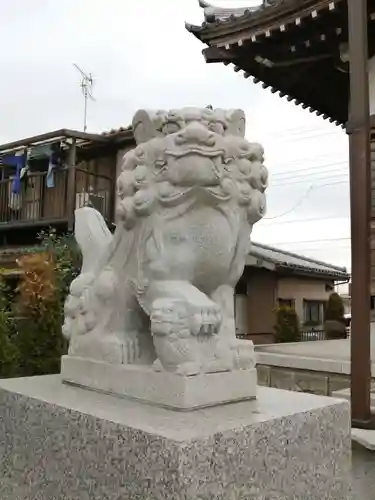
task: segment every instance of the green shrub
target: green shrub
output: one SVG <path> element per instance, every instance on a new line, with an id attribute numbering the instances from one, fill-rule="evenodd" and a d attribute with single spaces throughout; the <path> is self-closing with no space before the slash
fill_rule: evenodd
<path id="1" fill-rule="evenodd" d="M 69 288 L 72 281 L 79 275 L 82 264 L 82 258 L 81 253 L 72 233 L 68 233 L 61 235 L 57 235 L 56 231 L 52 229 L 48 232 L 42 232 L 39 236 L 41 244 L 41 250 L 50 254 L 53 258 L 55 266 L 57 285 L 59 292 L 60 301 L 64 304 L 65 299 L 69 292 Z"/>
<path id="2" fill-rule="evenodd" d="M 19 354 L 18 350 L 14 342 L 15 327 L 10 310 L 10 307 L 8 299 L 8 292 L 7 288 L 2 280 L 0 280 L 0 377 L 3 378 L 15 376 L 17 374 L 17 370 Z"/>
<path id="3" fill-rule="evenodd" d="M 346 338 L 346 329 L 344 317 L 344 307 L 343 302 L 339 294 L 333 292 L 330 296 L 326 306 L 324 328 L 327 339 L 337 339 Z"/>
<path id="4" fill-rule="evenodd" d="M 19 297 L 18 313 L 23 319 L 18 323 L 17 344 L 20 355 L 19 362 L 20 375 L 27 376 L 58 373 L 60 369 L 60 359 L 67 349 L 67 344 L 62 334 L 62 327 L 64 315 L 64 303 L 69 290 L 70 283 L 79 274 L 80 264 L 80 253 L 72 236 L 68 235 L 58 236 L 54 230 L 41 234 L 41 246 L 37 252 L 28 254 L 19 260 L 19 265 L 23 272 L 18 289 Z"/>
<path id="5" fill-rule="evenodd" d="M 347 337 L 346 326 L 342 322 L 333 320 L 327 320 L 324 324 L 324 329 L 327 341 L 328 340 L 340 339 L 344 339 Z"/>
<path id="6" fill-rule="evenodd" d="M 325 313 L 325 321 L 330 320 L 339 321 L 344 323 L 344 307 L 343 302 L 339 294 L 333 292 L 330 296 L 326 306 Z"/>
<path id="7" fill-rule="evenodd" d="M 9 333 L 12 328 L 12 321 L 9 316 L 9 312 L 1 310 L 0 313 L 0 378 L 5 378 L 15 376 L 17 372 L 19 353 L 17 348 L 11 339 Z"/>
<path id="8" fill-rule="evenodd" d="M 299 321 L 298 316 L 294 309 L 286 306 L 282 306 L 277 309 L 276 314 L 275 336 L 275 340 L 277 343 L 296 342 L 300 341 L 300 334 Z"/>

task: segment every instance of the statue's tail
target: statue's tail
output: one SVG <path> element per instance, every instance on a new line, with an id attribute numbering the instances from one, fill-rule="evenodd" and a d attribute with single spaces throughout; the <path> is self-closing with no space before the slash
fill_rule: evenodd
<path id="1" fill-rule="evenodd" d="M 99 266 L 112 241 L 112 236 L 101 214 L 93 208 L 89 207 L 83 207 L 75 210 L 75 239 L 82 253 L 82 259 L 83 261 L 81 273 L 72 283 L 70 287 L 70 293 L 65 302 L 65 316 L 64 323 L 62 328 L 63 334 L 68 340 L 71 337 L 73 325 L 73 319 L 79 308 L 80 303 L 79 299 L 85 287 L 89 286 L 92 281 L 95 277 L 95 271 Z"/>
<path id="2" fill-rule="evenodd" d="M 83 207 L 75 210 L 75 238 L 82 252 L 83 262 L 81 273 L 91 272 L 96 264 L 104 253 L 112 240 L 112 236 L 102 215 L 96 210 L 90 207 Z"/>

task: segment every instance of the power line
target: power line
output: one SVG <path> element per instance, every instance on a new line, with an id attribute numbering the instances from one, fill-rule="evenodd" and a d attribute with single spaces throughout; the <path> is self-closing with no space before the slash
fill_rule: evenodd
<path id="1" fill-rule="evenodd" d="M 270 188 L 276 188 L 280 187 L 291 186 L 303 183 L 312 182 L 312 179 L 306 179 L 308 180 L 295 181 L 297 182 L 278 183 L 270 186 Z M 318 187 L 322 187 L 331 186 L 339 184 L 348 184 L 349 180 L 349 177 L 347 180 L 335 182 L 332 182 L 321 184 L 314 183 L 313 185 L 317 188 Z M 341 177 L 341 175 L 339 176 L 338 176 L 327 177 L 323 178 L 317 180 L 324 180 L 332 178 Z"/>
<path id="2" fill-rule="evenodd" d="M 318 239 L 299 241 L 288 241 L 272 243 L 275 245 L 292 245 L 310 243 L 334 242 L 339 241 L 346 241 L 351 240 L 351 237 L 342 237 L 338 238 Z"/>
<path id="3" fill-rule="evenodd" d="M 350 219 L 350 215 L 344 216 L 339 215 L 337 216 L 317 217 L 305 219 L 301 218 L 289 220 L 282 222 L 272 222 L 269 224 L 267 224 L 267 226 L 282 225 L 289 224 L 306 223 L 318 221 L 327 220 L 349 219 Z M 266 219 L 265 218 L 260 221 L 258 225 L 260 225 L 263 221 L 268 219 Z"/>
<path id="4" fill-rule="evenodd" d="M 314 188 L 314 186 L 310 186 L 303 196 L 302 197 L 293 207 L 281 214 L 277 216 L 272 217 L 264 218 L 264 220 L 269 220 L 279 218 L 284 216 L 290 213 L 300 206 L 303 202 L 309 195 L 310 193 Z"/>
<path id="5" fill-rule="evenodd" d="M 331 162 L 328 164 L 334 164 L 336 161 L 336 156 L 331 153 L 329 154 L 319 155 L 312 158 L 311 157 L 311 156 L 293 159 L 289 161 L 283 163 L 279 163 L 277 159 L 277 166 L 280 167 L 288 166 L 296 164 L 303 164 L 307 162 L 311 162 L 313 160 L 315 163 L 319 161 L 325 160 L 329 160 Z M 266 164 L 272 164 L 276 162 L 274 161 L 270 160 L 270 163 L 268 158 L 266 158 Z M 344 158 L 339 162 L 344 161 L 348 161 Z M 317 166 L 313 164 L 312 164 L 312 167 Z M 307 167 L 307 169 L 310 169 L 311 167 Z"/>
<path id="6" fill-rule="evenodd" d="M 326 131 L 328 132 L 322 131 L 324 132 L 313 134 L 308 135 L 310 134 L 305 135 L 296 133 L 296 134 L 289 133 L 285 135 L 285 136 L 281 134 L 279 135 L 270 135 L 268 136 L 273 138 L 272 139 L 281 142 L 279 141 L 291 140 L 294 142 L 298 142 L 302 140 L 307 140 L 319 138 L 329 136 L 327 137 L 334 135 L 339 136 L 338 131 Z M 268 140 L 264 141 L 262 142 L 268 142 L 266 141 Z"/>
<path id="7" fill-rule="evenodd" d="M 333 169 L 325 171 L 321 171 L 309 173 L 302 174 L 285 177 L 277 178 L 275 179 L 279 182 L 277 183 L 282 182 L 290 180 L 303 180 L 307 179 L 308 181 L 310 177 L 314 178 L 309 180 L 315 180 L 313 179 L 318 177 L 319 176 L 324 175 L 326 176 L 331 174 L 338 175 L 343 175 L 348 174 L 349 176 L 349 172 L 345 169 L 339 168 L 341 169 Z M 271 177 L 271 183 L 274 178 L 274 177 Z"/>
<path id="8" fill-rule="evenodd" d="M 280 218 L 292 212 L 302 204 L 302 203 L 309 195 L 313 190 L 314 189 L 318 187 L 324 187 L 333 185 L 338 184 L 346 183 L 346 181 L 339 181 L 341 182 L 330 183 L 318 185 L 314 184 L 310 186 L 300 200 L 291 208 L 285 212 L 276 216 L 263 218 L 262 220 L 269 220 L 273 219 Z"/>
<path id="9" fill-rule="evenodd" d="M 274 184 L 270 183 L 269 187 L 271 188 L 275 187 L 286 186 L 291 186 L 299 184 L 312 183 L 317 186 L 318 186 L 317 182 L 322 181 L 330 180 L 333 179 L 333 180 L 346 177 L 346 181 L 344 182 L 349 182 L 349 176 L 350 175 L 346 176 L 342 173 L 337 173 L 331 175 L 319 177 L 296 180 L 292 182 L 287 180 L 288 179 L 284 180 L 287 182 L 278 182 Z"/>
<path id="10" fill-rule="evenodd" d="M 314 175 L 315 171 L 320 170 L 331 169 L 331 167 L 333 167 L 341 165 L 348 165 L 348 161 L 347 160 L 343 160 L 343 161 L 322 164 L 309 167 L 300 169 L 289 169 L 282 172 L 275 172 L 273 175 L 271 170 L 270 175 L 270 177 L 273 178 L 277 177 L 278 178 L 282 176 L 294 174 L 298 174 L 306 172 L 307 176 L 311 171 Z"/>
<path id="11" fill-rule="evenodd" d="M 345 245 L 341 245 L 333 246 L 332 245 L 323 247 L 303 248 L 297 250 L 298 254 L 307 252 L 324 252 L 328 250 L 332 250 L 334 249 L 336 251 L 341 250 L 345 250 L 349 251 L 351 246 L 351 244 L 349 243 Z"/>
<path id="12" fill-rule="evenodd" d="M 331 168 L 332 166 L 346 164 L 346 161 L 328 164 L 324 164 L 310 168 L 302 169 L 290 170 L 273 174 L 270 175 L 270 187 L 275 187 L 281 185 L 285 185 L 286 181 L 288 185 L 292 185 L 317 180 L 323 180 L 335 177 L 343 177 L 347 174 L 349 180 L 349 171 L 345 168 Z M 272 179 L 277 179 L 276 183 L 272 183 Z M 311 175 L 315 178 L 310 179 Z M 303 172 L 303 175 L 302 175 L 298 172 Z M 335 175 L 326 175 L 333 173 Z M 322 175 L 324 177 L 315 177 Z M 293 182 L 289 182 L 289 180 L 293 180 Z"/>
<path id="13" fill-rule="evenodd" d="M 291 133 L 306 132 L 310 133 L 311 132 L 322 131 L 323 133 L 324 129 L 325 128 L 315 127 L 317 126 L 313 127 L 300 126 L 298 127 L 292 127 L 284 129 L 283 130 L 283 134 L 284 132 L 287 136 Z M 333 126 L 329 128 L 334 129 L 332 130 L 326 130 L 329 132 L 333 132 L 338 129 L 336 128 L 338 127 Z M 279 135 L 283 135 L 278 132 L 277 133 L 271 132 L 269 134 L 270 136 Z"/>
<path id="14" fill-rule="evenodd" d="M 297 126 L 284 129 L 280 132 L 271 131 L 270 132 L 268 128 L 268 136 L 272 137 L 285 135 L 286 136 L 307 133 L 313 133 L 313 132 L 333 134 L 342 133 L 346 133 L 335 126 L 327 127 L 328 128 L 313 126 L 315 127 L 303 126 Z"/>
<path id="15" fill-rule="evenodd" d="M 351 246 L 351 244 L 349 243 L 345 245 L 339 245 L 335 246 L 331 245 L 323 247 L 301 248 L 302 249 L 293 250 L 299 254 L 307 252 L 324 252 L 328 250 L 350 250 Z"/>

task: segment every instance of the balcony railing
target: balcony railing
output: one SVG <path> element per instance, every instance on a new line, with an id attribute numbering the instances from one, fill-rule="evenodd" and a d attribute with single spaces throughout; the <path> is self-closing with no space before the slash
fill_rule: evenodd
<path id="1" fill-rule="evenodd" d="M 103 175 L 98 175 L 76 167 L 74 184 L 75 196 L 75 202 L 74 206 L 68 204 L 68 169 L 59 169 L 54 172 L 53 187 L 47 187 L 47 172 L 29 172 L 21 182 L 21 186 L 18 193 L 13 192 L 14 179 L 8 179 L 0 181 L 0 228 L 4 227 L 28 225 L 39 225 L 68 220 L 71 216 L 72 210 L 89 205 L 97 209 L 106 220 L 112 220 L 113 212 L 113 180 Z"/>

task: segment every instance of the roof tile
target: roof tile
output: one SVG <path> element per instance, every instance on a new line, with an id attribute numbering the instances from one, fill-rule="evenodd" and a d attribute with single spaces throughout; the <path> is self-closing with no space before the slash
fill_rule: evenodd
<path id="1" fill-rule="evenodd" d="M 125 127 L 122 126 L 118 128 L 114 129 L 110 129 L 109 131 L 105 131 L 101 133 L 101 135 L 106 136 L 111 136 L 119 134 L 123 132 L 127 132 L 132 130 L 132 125 Z"/>
<path id="2" fill-rule="evenodd" d="M 259 6 L 251 7 L 224 8 L 214 6 L 204 0 L 199 0 L 199 4 L 204 10 L 204 15 L 206 23 L 221 23 L 230 20 L 248 15 L 265 7 L 262 2 Z"/>
<path id="3" fill-rule="evenodd" d="M 249 254 L 254 257 L 262 259 L 275 264 L 281 267 L 292 269 L 299 269 L 305 272 L 317 273 L 328 276 L 334 276 L 343 279 L 349 279 L 350 275 L 347 271 L 345 267 L 341 267 L 293 253 L 258 243 L 252 242 Z"/>

